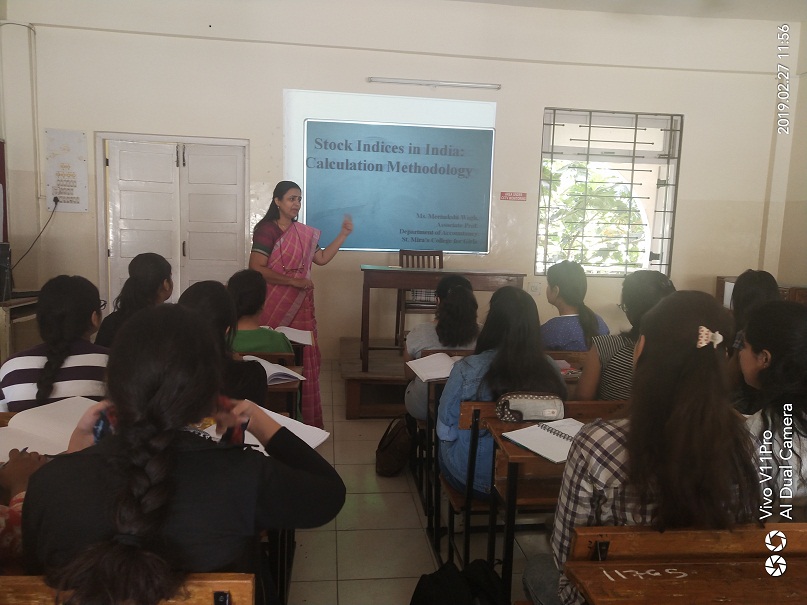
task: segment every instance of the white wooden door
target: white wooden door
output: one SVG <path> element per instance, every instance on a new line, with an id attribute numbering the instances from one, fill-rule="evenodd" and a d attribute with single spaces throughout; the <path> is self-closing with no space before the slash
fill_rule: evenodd
<path id="1" fill-rule="evenodd" d="M 109 302 L 114 301 L 128 276 L 128 265 L 133 257 L 144 252 L 154 252 L 163 256 L 171 263 L 174 276 L 178 275 L 180 270 L 179 253 L 180 248 L 179 231 L 179 173 L 176 144 L 107 141 L 108 177 L 107 182 L 109 212 L 108 233 Z"/>
<path id="2" fill-rule="evenodd" d="M 180 287 L 181 291 L 197 281 L 214 279 L 225 283 L 233 273 L 244 268 L 245 232 L 244 228 L 245 214 L 244 164 L 245 156 L 243 147 L 187 144 L 182 146 L 182 169 L 180 173 L 180 218 L 182 243 L 180 276 L 181 280 Z"/>
<path id="3" fill-rule="evenodd" d="M 171 301 L 175 302 L 187 286 L 198 281 L 210 279 L 225 282 L 235 272 L 245 267 L 245 174 L 246 147 L 237 145 L 187 144 L 179 142 L 138 142 L 106 140 L 108 221 L 107 236 L 109 250 L 107 263 L 109 284 L 108 301 L 114 301 L 128 275 L 128 264 L 134 256 L 143 252 L 155 252 L 165 257 L 171 265 L 175 288 Z"/>

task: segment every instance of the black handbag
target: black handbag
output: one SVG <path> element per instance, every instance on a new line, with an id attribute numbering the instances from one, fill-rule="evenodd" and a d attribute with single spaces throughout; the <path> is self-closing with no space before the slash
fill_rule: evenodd
<path id="1" fill-rule="evenodd" d="M 409 460 L 412 439 L 407 426 L 405 415 L 401 415 L 391 421 L 380 441 L 376 450 L 376 473 L 381 476 L 395 476 L 405 467 Z"/>

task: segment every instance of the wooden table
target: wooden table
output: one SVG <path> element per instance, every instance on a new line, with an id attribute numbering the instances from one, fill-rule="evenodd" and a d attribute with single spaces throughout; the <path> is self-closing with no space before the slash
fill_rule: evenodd
<path id="1" fill-rule="evenodd" d="M 28 297 L 26 298 L 14 298 L 6 301 L 0 302 L 0 363 L 6 362 L 12 351 L 12 324 L 27 321 L 35 320 L 38 297 Z"/>
<path id="2" fill-rule="evenodd" d="M 406 268 L 368 265 L 361 265 L 363 276 L 361 342 L 362 371 L 367 373 L 369 360 L 370 289 L 374 288 L 403 289 L 434 289 L 443 277 L 450 274 L 461 274 L 470 281 L 475 291 L 494 291 L 504 286 L 514 286 L 522 289 L 525 274 L 505 271 Z"/>
<path id="3" fill-rule="evenodd" d="M 646 558 L 636 561 L 616 560 L 612 562 L 567 561 L 563 572 L 577 586 L 589 605 L 636 604 L 659 605 L 702 605 L 718 603 L 731 603 L 741 605 L 771 605 L 781 603 L 807 603 L 807 558 L 785 557 L 787 566 L 784 575 L 772 577 L 765 570 L 766 554 L 753 559 L 674 560 L 668 559 L 656 561 Z"/>
<path id="4" fill-rule="evenodd" d="M 495 541 L 495 522 L 498 500 L 502 501 L 505 507 L 502 565 L 502 576 L 506 602 L 510 603 L 515 531 L 516 506 L 520 490 L 537 506 L 553 506 L 551 493 L 556 504 L 564 467 L 563 463 L 554 463 L 503 437 L 502 433 L 530 426 L 534 422 L 513 423 L 490 418 L 482 420 L 482 427 L 488 430 L 494 439 L 494 455 L 492 469 L 491 512 L 488 539 L 488 551 L 493 553 Z M 623 418 L 627 410 L 627 402 L 596 402 L 565 402 L 565 417 L 574 418 L 584 423 L 590 422 L 598 418 Z"/>

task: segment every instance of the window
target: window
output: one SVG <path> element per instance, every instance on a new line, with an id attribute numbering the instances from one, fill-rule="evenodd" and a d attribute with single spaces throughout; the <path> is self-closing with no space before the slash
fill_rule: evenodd
<path id="1" fill-rule="evenodd" d="M 536 253 L 536 274 L 544 274 L 548 267 L 563 260 L 572 260 L 582 265 L 587 274 L 622 276 L 639 269 L 654 269 L 669 275 L 672 251 L 673 232 L 683 116 L 548 108 L 544 114 L 540 192 Z"/>

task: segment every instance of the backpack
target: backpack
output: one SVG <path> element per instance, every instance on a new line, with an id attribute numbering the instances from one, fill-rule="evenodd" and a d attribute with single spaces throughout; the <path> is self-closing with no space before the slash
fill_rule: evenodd
<path id="1" fill-rule="evenodd" d="M 401 415 L 391 421 L 380 441 L 376 450 L 376 473 L 381 476 L 395 476 L 408 464 L 412 440 L 405 419 L 405 415 Z"/>
<path id="2" fill-rule="evenodd" d="M 477 559 L 468 564 L 462 573 L 452 561 L 444 564 L 436 571 L 431 574 L 422 575 L 411 598 L 410 605 L 506 605 L 501 597 L 502 589 L 502 580 L 485 559 Z"/>

